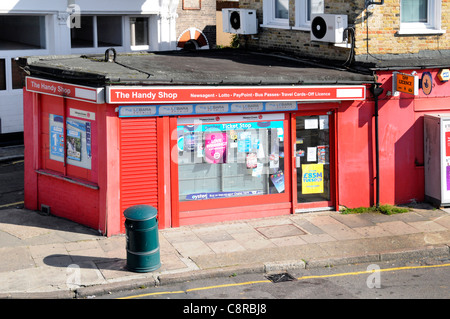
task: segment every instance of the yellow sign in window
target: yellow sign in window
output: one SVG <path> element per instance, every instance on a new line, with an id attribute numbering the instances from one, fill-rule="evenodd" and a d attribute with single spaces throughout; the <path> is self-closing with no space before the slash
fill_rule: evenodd
<path id="1" fill-rule="evenodd" d="M 315 194 L 324 192 L 323 173 L 323 164 L 303 164 L 302 167 L 302 194 Z"/>

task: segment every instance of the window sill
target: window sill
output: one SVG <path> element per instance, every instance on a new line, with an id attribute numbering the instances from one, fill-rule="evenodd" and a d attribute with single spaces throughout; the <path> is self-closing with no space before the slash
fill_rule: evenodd
<path id="1" fill-rule="evenodd" d="M 130 46 L 130 49 L 133 51 L 146 51 L 150 50 L 150 46 L 148 45 L 138 45 L 134 46 Z"/>
<path id="2" fill-rule="evenodd" d="M 438 29 L 401 29 L 395 34 L 400 35 L 438 35 L 445 34 L 446 32 L 446 30 Z"/>
<path id="3" fill-rule="evenodd" d="M 283 29 L 289 30 L 293 28 L 292 27 L 288 25 L 276 24 L 272 24 L 268 23 L 270 24 L 261 24 L 260 27 L 268 28 Z"/>
<path id="4" fill-rule="evenodd" d="M 310 26 L 294 26 L 293 25 L 292 30 L 303 31 L 310 32 L 311 30 Z"/>
<path id="5" fill-rule="evenodd" d="M 48 176 L 71 183 L 89 188 L 96 190 L 98 190 L 99 186 L 95 183 L 80 180 L 80 179 L 64 176 L 57 173 L 46 170 L 38 169 L 40 170 L 36 170 L 36 173 L 42 175 Z"/>

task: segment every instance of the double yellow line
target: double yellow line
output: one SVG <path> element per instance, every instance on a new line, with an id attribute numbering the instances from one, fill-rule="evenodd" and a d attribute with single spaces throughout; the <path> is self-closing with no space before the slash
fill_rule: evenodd
<path id="1" fill-rule="evenodd" d="M 325 278 L 338 277 L 349 276 L 353 276 L 365 274 L 370 274 L 376 272 L 388 272 L 405 270 L 420 269 L 433 268 L 446 267 L 450 267 L 450 263 L 445 264 L 436 265 L 414 266 L 410 266 L 390 268 L 375 270 L 370 270 L 354 272 L 341 273 L 333 274 L 321 275 L 303 276 L 296 279 L 299 280 L 314 279 Z M 265 283 L 271 283 L 271 280 L 262 280 L 258 281 L 250 281 L 239 283 L 235 283 L 219 285 L 208 286 L 188 289 L 186 290 L 174 291 L 170 291 L 156 292 L 136 295 L 123 297 L 117 299 L 127 299 L 140 298 L 150 296 L 164 295 L 175 294 L 184 294 L 189 292 L 196 291 L 214 289 L 221 288 L 232 287 Z"/>

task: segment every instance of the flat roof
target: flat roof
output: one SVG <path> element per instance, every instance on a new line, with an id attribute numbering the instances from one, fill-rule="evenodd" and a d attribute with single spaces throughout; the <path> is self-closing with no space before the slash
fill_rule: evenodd
<path id="1" fill-rule="evenodd" d="M 303 85 L 364 84 L 374 83 L 374 77 L 371 73 L 357 72 L 341 67 L 329 66 L 315 62 L 280 55 L 260 53 L 234 49 L 218 49 L 216 50 L 179 51 L 162 52 L 118 53 L 114 62 L 105 62 L 105 55 L 43 56 L 37 57 L 25 57 L 20 59 L 20 63 L 29 71 L 31 75 L 70 83 L 99 86 L 110 85 L 259 85 Z"/>

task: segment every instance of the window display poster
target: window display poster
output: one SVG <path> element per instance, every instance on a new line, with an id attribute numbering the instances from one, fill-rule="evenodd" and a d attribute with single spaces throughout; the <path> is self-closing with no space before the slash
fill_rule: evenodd
<path id="1" fill-rule="evenodd" d="M 323 164 L 303 164 L 302 167 L 302 194 L 315 194 L 324 192 L 323 177 Z"/>
<path id="2" fill-rule="evenodd" d="M 91 157 L 92 159 L 91 148 L 92 141 L 91 134 L 91 123 L 88 121 L 78 120 L 71 118 L 67 118 L 66 123 L 67 143 L 66 141 L 67 153 L 67 161 L 69 164 L 77 166 L 88 169 L 91 169 Z"/>
<path id="3" fill-rule="evenodd" d="M 238 152 L 241 152 L 246 153 L 250 152 L 251 146 L 251 142 L 252 135 L 251 137 L 251 132 L 241 132 L 239 133 L 238 144 Z"/>
<path id="4" fill-rule="evenodd" d="M 328 122 L 328 115 L 323 115 L 319 116 L 319 126 L 320 130 L 325 130 L 329 129 Z"/>
<path id="5" fill-rule="evenodd" d="M 320 145 L 322 146 L 317 146 L 317 154 L 318 158 L 317 160 L 319 164 L 328 164 L 328 150 L 329 146 L 327 145 Z"/>
<path id="6" fill-rule="evenodd" d="M 50 114 L 50 159 L 59 161 L 63 162 L 64 156 L 64 145 L 63 122 L 63 118 L 62 116 Z"/>
<path id="7" fill-rule="evenodd" d="M 220 163 L 226 163 L 227 138 L 227 133 L 221 132 L 205 133 L 205 158 L 206 162 L 215 164 Z"/>
<path id="8" fill-rule="evenodd" d="M 319 120 L 317 118 L 313 118 L 311 119 L 305 119 L 304 124 L 304 128 L 307 129 L 318 129 L 319 127 Z"/>
<path id="9" fill-rule="evenodd" d="M 315 162 L 317 159 L 317 148 L 315 147 L 307 147 L 307 161 L 310 162 Z"/>
<path id="10" fill-rule="evenodd" d="M 272 175 L 270 175 L 270 178 L 273 184 L 279 193 L 280 193 L 284 192 L 285 188 L 284 177 L 283 171 L 278 171 L 278 172 Z"/>
<path id="11" fill-rule="evenodd" d="M 246 164 L 248 169 L 252 169 L 257 167 L 257 155 L 254 153 L 249 153 L 246 158 Z"/>
<path id="12" fill-rule="evenodd" d="M 68 129 L 67 132 L 67 157 L 74 160 L 81 161 L 81 133 L 78 131 Z"/>

